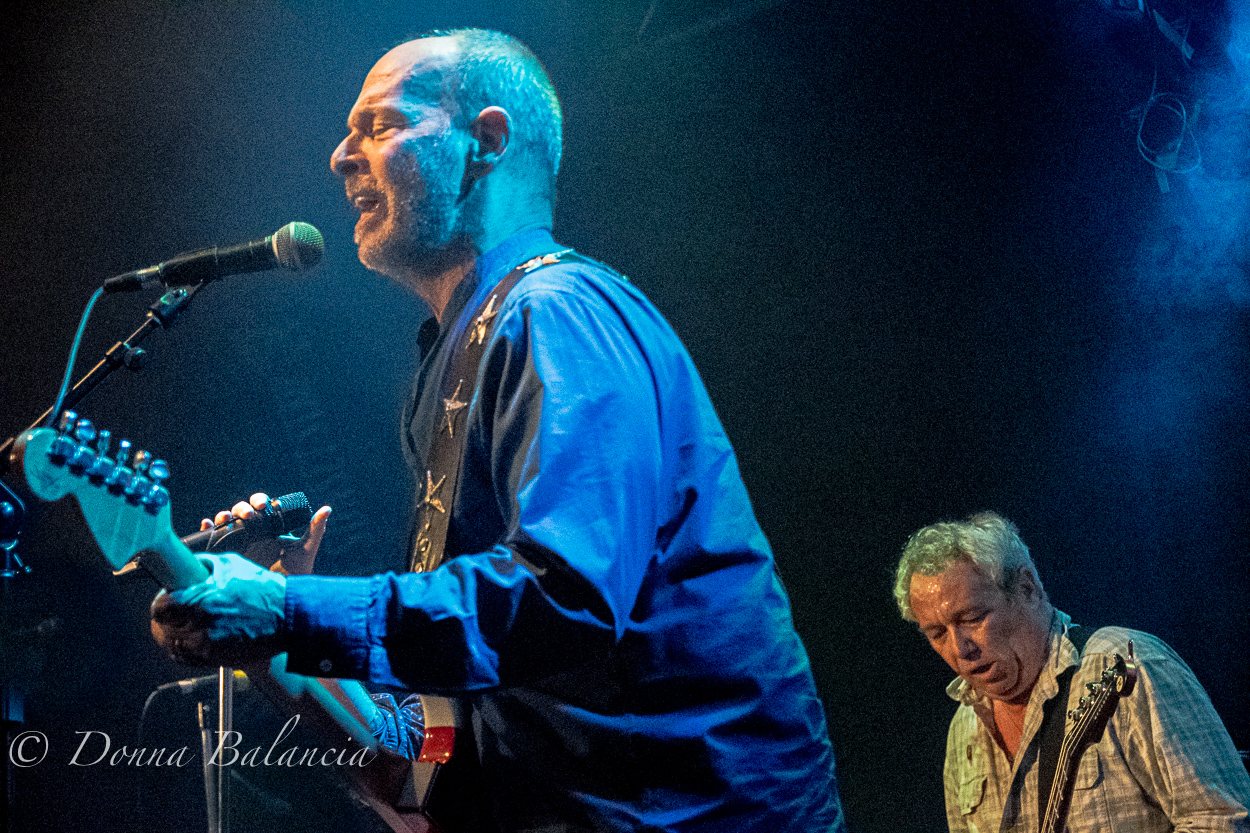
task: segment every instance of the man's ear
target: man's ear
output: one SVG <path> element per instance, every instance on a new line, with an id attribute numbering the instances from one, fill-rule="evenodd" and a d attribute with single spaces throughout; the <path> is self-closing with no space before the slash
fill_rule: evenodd
<path id="1" fill-rule="evenodd" d="M 497 106 L 490 106 L 483 109 L 475 118 L 470 126 L 470 135 L 473 141 L 468 167 L 470 174 L 474 179 L 481 178 L 495 169 L 503 155 L 507 152 L 511 138 L 512 120 L 507 111 Z"/>
<path id="2" fill-rule="evenodd" d="M 1021 566 L 1018 570 L 1013 594 L 1022 602 L 1035 605 L 1044 600 L 1044 592 L 1032 572 L 1026 567 Z"/>

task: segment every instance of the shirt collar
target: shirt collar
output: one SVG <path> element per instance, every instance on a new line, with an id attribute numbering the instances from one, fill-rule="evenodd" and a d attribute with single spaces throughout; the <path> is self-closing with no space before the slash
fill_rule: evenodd
<path id="1" fill-rule="evenodd" d="M 535 256 L 551 252 L 557 249 L 550 230 L 545 228 L 537 228 L 519 232 L 478 257 L 473 268 L 455 288 L 442 316 L 443 328 L 453 327 L 458 334 L 463 328 L 464 322 L 460 321 L 465 310 L 475 310 L 495 287 L 517 266 Z"/>
<path id="2" fill-rule="evenodd" d="M 538 228 L 519 232 L 477 258 L 473 267 L 454 288 L 443 313 L 442 321 L 432 316 L 425 321 L 418 334 L 418 346 L 423 361 L 431 355 L 436 345 L 443 342 L 448 332 L 454 330 L 457 337 L 463 330 L 466 322 L 460 321 L 466 309 L 475 311 L 490 291 L 517 266 L 537 255 L 547 254 L 558 249 L 548 228 Z"/>

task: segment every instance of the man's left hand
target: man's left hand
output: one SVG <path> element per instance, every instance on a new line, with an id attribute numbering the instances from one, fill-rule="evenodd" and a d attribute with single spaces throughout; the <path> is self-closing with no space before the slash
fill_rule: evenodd
<path id="1" fill-rule="evenodd" d="M 211 574 L 205 581 L 171 593 L 162 590 L 153 601 L 151 629 L 156 641 L 177 660 L 191 664 L 245 668 L 267 661 L 282 650 L 281 639 L 284 617 L 286 578 L 279 573 L 267 570 L 234 553 L 202 554 L 196 556 Z"/>

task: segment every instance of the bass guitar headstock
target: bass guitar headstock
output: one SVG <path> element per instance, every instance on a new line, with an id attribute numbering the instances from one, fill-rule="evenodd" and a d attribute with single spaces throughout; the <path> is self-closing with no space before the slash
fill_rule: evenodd
<path id="1" fill-rule="evenodd" d="M 1116 653 L 1114 664 L 1103 672 L 1098 682 L 1086 684 L 1086 695 L 1080 698 L 1078 707 L 1069 711 L 1067 715 L 1070 722 L 1069 734 L 1080 738 L 1087 746 L 1097 740 L 1121 698 L 1129 695 L 1133 690 L 1137 677 L 1137 669 L 1132 652 L 1132 645 L 1130 641 L 1128 660 Z"/>

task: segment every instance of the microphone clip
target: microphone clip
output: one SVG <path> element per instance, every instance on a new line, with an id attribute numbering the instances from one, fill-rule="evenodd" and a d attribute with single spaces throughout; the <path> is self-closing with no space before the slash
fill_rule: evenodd
<path id="1" fill-rule="evenodd" d="M 196 292 L 204 287 L 206 282 L 173 288 L 165 293 L 149 307 L 148 316 L 159 324 L 166 330 L 181 313 L 185 311 Z"/>

